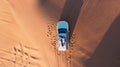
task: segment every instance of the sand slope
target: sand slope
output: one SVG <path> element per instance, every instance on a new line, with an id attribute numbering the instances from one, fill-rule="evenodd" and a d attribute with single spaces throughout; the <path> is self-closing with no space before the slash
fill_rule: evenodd
<path id="1" fill-rule="evenodd" d="M 114 0 L 105 1 L 95 0 L 89 1 L 91 0 L 84 0 L 80 2 L 84 2 L 83 3 L 75 25 L 71 37 L 70 43 L 71 45 L 68 51 L 64 52 L 60 52 L 56 50 L 55 46 L 56 42 L 56 22 L 62 17 L 60 17 L 64 8 L 65 1 L 63 0 L 59 1 L 57 5 L 57 1 L 55 0 L 44 0 L 46 1 L 41 0 L 38 8 L 38 4 L 37 0 L 0 0 L 0 67 L 11 67 L 86 67 L 87 65 L 85 64 L 88 59 L 94 54 L 94 52 L 101 41 L 103 37 L 115 19 L 119 14 L 120 10 L 119 0 L 113 1 Z"/>

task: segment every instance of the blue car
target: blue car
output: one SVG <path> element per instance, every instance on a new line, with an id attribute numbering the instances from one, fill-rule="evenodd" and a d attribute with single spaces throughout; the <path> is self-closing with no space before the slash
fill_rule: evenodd
<path id="1" fill-rule="evenodd" d="M 57 45 L 58 51 L 66 51 L 68 49 L 69 45 L 69 27 L 68 22 L 64 21 L 59 21 L 57 25 Z"/>

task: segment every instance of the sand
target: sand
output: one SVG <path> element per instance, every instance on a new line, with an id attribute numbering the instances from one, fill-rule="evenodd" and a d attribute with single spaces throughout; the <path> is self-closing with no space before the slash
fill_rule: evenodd
<path id="1" fill-rule="evenodd" d="M 63 0 L 42 0 L 38 2 L 40 3 L 36 2 L 39 0 L 0 0 L 0 67 L 51 67 L 86 67 L 86 61 L 91 58 L 102 39 L 109 28 L 119 14 L 120 10 L 120 4 L 119 6 L 120 1 L 118 0 L 115 1 L 111 0 L 101 1 L 103 0 L 95 0 L 89 1 L 91 0 L 84 0 L 80 2 L 83 2 L 82 6 L 79 11 L 78 16 L 74 16 L 72 17 L 76 17 L 75 22 L 69 23 L 75 25 L 73 26 L 69 26 L 72 27 L 71 31 L 71 37 L 69 50 L 65 52 L 61 52 L 57 51 L 56 46 L 56 26 L 57 22 L 61 17 L 62 12 L 65 8 L 64 7 L 64 3 L 65 5 L 67 1 Z M 67 12 L 65 11 L 66 14 L 74 15 L 74 13 Z M 62 17 L 62 18 L 66 18 L 64 17 Z"/>

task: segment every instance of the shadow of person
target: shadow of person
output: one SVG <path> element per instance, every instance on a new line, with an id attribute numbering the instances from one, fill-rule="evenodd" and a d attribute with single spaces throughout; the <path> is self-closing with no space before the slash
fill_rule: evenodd
<path id="1" fill-rule="evenodd" d="M 81 9 L 83 2 L 83 0 L 67 0 L 65 4 L 61 15 L 60 20 L 61 22 L 63 20 L 68 22 L 69 23 L 70 31 L 70 37 L 71 37 L 76 23 Z"/>
<path id="2" fill-rule="evenodd" d="M 103 38 L 103 39 L 95 51 L 91 58 L 92 59 L 90 59 L 86 61 L 85 62 L 86 67 L 120 67 L 120 29 L 119 31 L 120 27 L 120 16 L 118 16 L 108 30 Z"/>

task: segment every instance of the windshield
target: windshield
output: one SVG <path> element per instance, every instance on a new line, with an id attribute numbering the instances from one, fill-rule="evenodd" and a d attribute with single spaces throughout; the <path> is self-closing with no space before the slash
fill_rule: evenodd
<path id="1" fill-rule="evenodd" d="M 67 29 L 63 28 L 59 28 L 61 29 L 58 29 L 58 33 L 67 33 Z"/>

